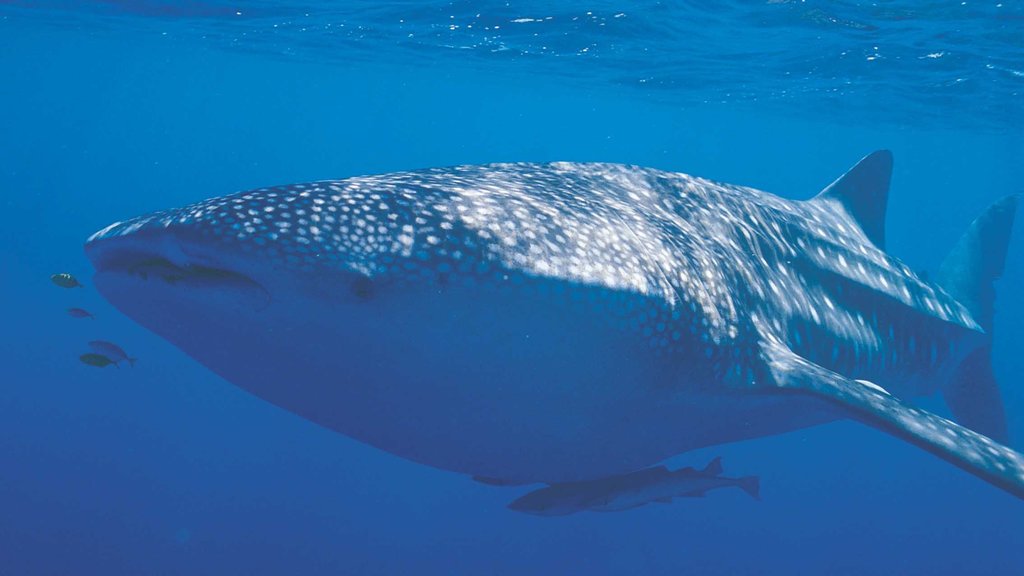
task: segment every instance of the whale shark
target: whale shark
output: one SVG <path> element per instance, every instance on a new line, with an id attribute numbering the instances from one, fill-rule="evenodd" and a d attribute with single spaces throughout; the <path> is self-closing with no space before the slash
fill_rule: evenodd
<path id="1" fill-rule="evenodd" d="M 1000 199 L 971 224 L 932 279 L 925 278 L 885 251 L 885 218 L 893 155 L 884 150 L 870 154 L 816 195 L 797 201 L 750 188 L 652 168 L 608 163 L 503 163 L 428 169 L 254 189 L 113 223 L 89 237 L 84 250 L 95 268 L 94 285 L 115 307 L 234 385 L 312 422 L 412 461 L 506 485 L 592 481 L 640 471 L 689 450 L 776 434 L 844 419 L 856 420 L 912 443 L 1018 497 L 1024 498 L 1024 456 L 1007 446 L 1005 414 L 991 364 L 994 282 L 1003 269 L 1018 197 Z M 916 406 L 913 400 L 940 393 L 946 401 L 950 420 Z"/>

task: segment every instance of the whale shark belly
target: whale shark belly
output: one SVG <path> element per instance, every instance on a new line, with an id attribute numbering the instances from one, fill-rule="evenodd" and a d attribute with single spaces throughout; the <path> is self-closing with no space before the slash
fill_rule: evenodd
<path id="1" fill-rule="evenodd" d="M 686 355 L 672 354 L 671 341 L 682 337 L 671 325 L 671 311 L 645 297 L 623 295 L 601 289 L 508 279 L 505 283 L 393 289 L 372 285 L 342 295 L 326 290 L 321 298 L 287 298 L 289 291 L 277 289 L 272 297 L 229 285 L 191 286 L 110 270 L 96 276 L 97 287 L 126 314 L 163 337 L 231 383 L 297 415 L 404 458 L 456 472 L 515 481 L 565 481 L 594 478 L 636 470 L 686 450 L 813 425 L 834 417 L 803 398 L 762 397 L 724 392 L 705 362 L 688 362 Z"/>

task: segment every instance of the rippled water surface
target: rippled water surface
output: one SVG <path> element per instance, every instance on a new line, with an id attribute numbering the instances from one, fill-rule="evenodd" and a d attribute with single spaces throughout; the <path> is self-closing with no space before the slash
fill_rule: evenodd
<path id="1" fill-rule="evenodd" d="M 771 0 L 757 2 L 729 1 L 546 2 L 542 1 L 351 1 L 341 2 L 109 0 L 87 3 L 65 0 L 7 0 L 6 18 L 31 18 L 65 26 L 136 26 L 162 35 L 199 36 L 211 45 L 316 61 L 389 60 L 397 62 L 451 60 L 513 73 L 544 74 L 576 82 L 626 86 L 682 107 L 707 102 L 752 102 L 811 115 L 836 116 L 846 114 L 909 125 L 961 125 L 999 130 L 1020 128 L 1024 114 L 1020 101 L 1024 88 L 1024 2 L 897 1 L 875 2 Z"/>

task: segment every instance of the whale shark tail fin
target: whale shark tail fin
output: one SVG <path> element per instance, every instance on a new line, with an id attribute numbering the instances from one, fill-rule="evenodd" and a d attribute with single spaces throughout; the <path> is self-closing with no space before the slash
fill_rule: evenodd
<path id="1" fill-rule="evenodd" d="M 994 291 L 993 282 L 1002 275 L 1019 196 L 1014 194 L 995 202 L 971 224 L 939 267 L 937 281 L 945 290 L 967 308 L 986 332 L 991 331 L 994 308 Z"/>
<path id="2" fill-rule="evenodd" d="M 887 150 L 878 150 L 861 159 L 857 164 L 814 197 L 811 201 L 839 204 L 851 218 L 855 220 L 868 239 L 880 249 L 884 249 L 885 237 L 885 219 L 893 162 L 892 153 Z"/>
<path id="3" fill-rule="evenodd" d="M 994 316 L 994 280 L 1002 275 L 1019 195 L 1011 195 L 997 201 L 972 223 L 940 266 L 937 280 L 942 287 L 968 309 L 979 324 L 991 338 Z M 954 377 L 944 391 L 944 398 L 957 421 L 966 426 L 1001 442 L 1007 442 L 1007 428 L 1003 406 L 991 363 L 991 344 L 976 351 L 962 363 Z"/>

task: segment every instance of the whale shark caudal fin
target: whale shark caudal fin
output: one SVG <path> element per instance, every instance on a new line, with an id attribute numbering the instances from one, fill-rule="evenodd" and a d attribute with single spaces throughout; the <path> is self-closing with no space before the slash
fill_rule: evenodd
<path id="1" fill-rule="evenodd" d="M 810 201 L 815 202 L 827 202 L 838 203 L 858 224 L 869 240 L 880 249 L 884 249 L 885 239 L 885 221 L 893 162 L 892 153 L 887 150 L 878 150 L 865 157 L 846 173 L 824 189 Z"/>
<path id="2" fill-rule="evenodd" d="M 940 266 L 937 277 L 938 283 L 971 312 L 973 317 L 987 331 L 992 330 L 994 294 L 993 281 L 1002 275 L 1019 196 L 1015 194 L 1005 197 L 991 205 L 968 228 Z"/>
<path id="3" fill-rule="evenodd" d="M 970 311 L 973 317 L 991 337 L 993 324 L 995 291 L 993 281 L 1002 275 L 1018 199 L 1018 195 L 1011 195 L 996 202 L 972 223 L 940 266 L 936 281 Z M 959 423 L 1001 442 L 1006 442 L 1008 435 L 1004 409 L 991 364 L 991 341 L 987 345 L 976 351 L 961 364 L 954 377 L 943 391 L 944 398 L 954 417 Z"/>
<path id="4" fill-rule="evenodd" d="M 708 464 L 706 466 L 700 473 L 711 476 L 717 476 L 723 473 L 723 469 L 721 461 L 721 457 L 716 457 Z"/>
<path id="5" fill-rule="evenodd" d="M 777 390 L 815 396 L 841 408 L 851 417 L 914 444 L 1024 500 L 1024 455 L 1019 453 L 980 434 L 929 412 L 910 406 L 876 386 L 849 379 L 800 357 L 779 343 L 765 345 L 764 352 Z"/>

